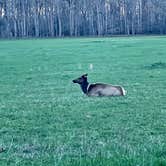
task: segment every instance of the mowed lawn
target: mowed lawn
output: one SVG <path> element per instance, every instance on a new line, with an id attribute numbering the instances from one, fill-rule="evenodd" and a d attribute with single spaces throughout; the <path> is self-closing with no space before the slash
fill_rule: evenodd
<path id="1" fill-rule="evenodd" d="M 116 38 L 104 38 L 50 39 L 0 41 L 0 166 L 166 166 L 166 37 L 118 37 Z M 89 82 L 102 82 L 121 85 L 127 90 L 127 95 L 123 97 L 108 98 L 104 97 L 98 98 L 95 97 L 91 98 L 82 94 L 79 86 L 72 83 L 72 79 L 76 78 L 84 73 L 89 73 Z"/>

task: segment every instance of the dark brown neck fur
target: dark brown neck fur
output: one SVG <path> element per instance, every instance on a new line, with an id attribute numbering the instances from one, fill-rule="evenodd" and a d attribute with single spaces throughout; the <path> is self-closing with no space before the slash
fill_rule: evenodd
<path id="1" fill-rule="evenodd" d="M 89 84 L 86 79 L 82 84 L 80 84 L 82 91 L 86 94 L 88 90 L 88 88 L 87 90 Z"/>

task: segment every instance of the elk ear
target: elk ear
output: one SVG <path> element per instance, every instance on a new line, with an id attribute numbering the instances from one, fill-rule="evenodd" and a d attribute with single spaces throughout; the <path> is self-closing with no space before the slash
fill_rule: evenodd
<path id="1" fill-rule="evenodd" d="M 82 75 L 82 77 L 87 77 L 88 76 L 87 72 L 86 74 Z"/>

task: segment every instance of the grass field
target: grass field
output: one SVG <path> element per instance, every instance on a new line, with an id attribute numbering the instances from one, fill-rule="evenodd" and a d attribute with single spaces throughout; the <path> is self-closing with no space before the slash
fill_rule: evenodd
<path id="1" fill-rule="evenodd" d="M 0 40 L 0 150 L 0 166 L 166 166 L 166 55 L 166 37 L 118 37 L 116 38 L 89 38 L 67 39 L 22 40 L 4 41 Z M 123 97 L 109 98 L 90 98 L 83 95 L 78 85 L 72 84 L 72 79 L 76 78 L 83 73 L 89 73 L 89 82 L 102 82 L 122 85 L 127 91 L 127 96 Z M 93 63 L 93 69 L 89 67 Z"/>

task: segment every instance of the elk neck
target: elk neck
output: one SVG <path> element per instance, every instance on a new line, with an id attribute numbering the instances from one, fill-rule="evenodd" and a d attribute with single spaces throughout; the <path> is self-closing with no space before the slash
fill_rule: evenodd
<path id="1" fill-rule="evenodd" d="M 86 94 L 88 90 L 88 85 L 90 84 L 86 81 L 88 80 L 85 81 L 80 85 L 83 92 L 84 93 Z"/>

